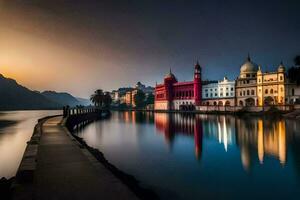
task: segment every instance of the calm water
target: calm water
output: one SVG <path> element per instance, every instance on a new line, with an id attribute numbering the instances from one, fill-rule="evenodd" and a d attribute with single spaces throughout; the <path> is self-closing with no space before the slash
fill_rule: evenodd
<path id="1" fill-rule="evenodd" d="M 26 143 L 32 135 L 34 127 L 38 119 L 49 115 L 53 115 L 60 114 L 62 111 L 10 111 L 6 112 L 0 112 L 0 178 L 3 177 L 9 178 L 15 175 L 18 168 L 23 155 L 24 151 L 26 147 Z"/>
<path id="2" fill-rule="evenodd" d="M 122 170 L 133 175 L 146 186 L 155 190 L 162 199 L 282 199 L 300 199 L 300 125 L 299 121 L 253 117 L 239 118 L 231 116 L 201 115 L 191 116 L 176 114 L 157 114 L 129 112 L 114 112 L 110 119 L 93 123 L 81 130 L 77 131 L 78 135 L 84 138 L 88 144 L 103 152 L 108 160 Z"/>

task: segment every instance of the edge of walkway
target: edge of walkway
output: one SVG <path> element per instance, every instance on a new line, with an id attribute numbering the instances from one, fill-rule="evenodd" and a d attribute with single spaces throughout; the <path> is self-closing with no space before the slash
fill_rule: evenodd
<path id="1" fill-rule="evenodd" d="M 55 117 L 62 116 L 60 115 L 53 116 L 49 116 L 39 119 L 37 124 L 35 125 L 32 137 L 27 143 L 27 145 L 17 172 L 15 180 L 14 180 L 11 188 L 12 190 L 12 199 L 33 199 L 35 190 L 34 185 L 34 175 L 37 168 L 37 159 L 39 143 L 41 139 L 43 132 L 43 124 L 48 120 Z M 83 154 L 90 162 L 95 169 L 99 170 L 105 168 L 112 173 L 112 175 L 128 188 L 137 198 L 144 199 L 159 199 L 156 193 L 149 189 L 144 188 L 140 186 L 139 181 L 136 180 L 134 176 L 126 174 L 110 163 L 99 150 L 91 147 L 87 145 L 85 141 L 81 138 L 71 133 L 66 126 L 67 119 L 63 118 L 59 125 L 70 138 L 78 147 Z"/>

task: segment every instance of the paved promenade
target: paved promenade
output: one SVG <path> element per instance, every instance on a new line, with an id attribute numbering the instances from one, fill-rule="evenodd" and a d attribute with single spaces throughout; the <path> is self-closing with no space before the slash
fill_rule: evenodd
<path id="1" fill-rule="evenodd" d="M 61 126 L 62 117 L 55 117 L 47 120 L 43 125 L 41 138 L 38 149 L 36 170 L 34 176 L 34 198 L 39 200 L 50 199 L 70 199 L 74 200 L 79 199 L 136 199 L 138 198 L 118 179 L 100 163 L 84 148 L 80 148 L 80 144 L 68 134 L 64 127 Z"/>

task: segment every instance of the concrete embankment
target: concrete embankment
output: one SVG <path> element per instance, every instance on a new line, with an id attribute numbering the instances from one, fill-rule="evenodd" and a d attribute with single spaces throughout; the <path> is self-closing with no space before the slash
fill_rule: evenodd
<path id="1" fill-rule="evenodd" d="M 101 152 L 86 145 L 82 139 L 72 135 L 65 126 L 67 126 L 71 129 L 75 126 L 83 123 L 96 116 L 85 114 L 84 115 L 70 117 L 68 121 L 59 116 L 45 118 L 39 121 L 35 128 L 34 134 L 28 144 L 18 171 L 14 182 L 12 185 L 12 199 L 157 199 L 157 196 L 150 190 L 144 189 L 140 187 L 138 181 L 133 177 L 124 173 L 109 163 Z"/>

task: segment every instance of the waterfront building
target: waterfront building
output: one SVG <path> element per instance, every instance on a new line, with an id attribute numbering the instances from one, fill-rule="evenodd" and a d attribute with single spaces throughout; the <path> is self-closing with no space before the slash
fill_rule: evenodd
<path id="1" fill-rule="evenodd" d="M 269 72 L 263 73 L 260 66 L 257 72 L 257 86 L 258 106 L 269 105 L 285 105 L 287 100 L 288 103 L 289 93 L 289 87 L 287 79 L 285 75 L 285 68 L 282 62 L 279 66 L 277 71 L 273 72 Z"/>
<path id="2" fill-rule="evenodd" d="M 278 105 L 282 105 L 293 104 L 297 102 L 300 97 L 300 92 L 297 91 L 299 87 L 295 84 L 290 82 L 287 77 L 285 67 L 281 62 L 276 71 L 270 72 L 262 72 L 261 67 L 251 61 L 249 55 L 246 61 L 241 67 L 240 70 L 240 74 L 236 81 L 236 106 L 255 106 Z"/>
<path id="3" fill-rule="evenodd" d="M 236 104 L 239 106 L 257 106 L 257 77 L 258 65 L 252 62 L 250 58 L 250 56 L 248 56 L 245 62 L 240 68 L 240 74 L 238 78 L 236 80 Z"/>
<path id="4" fill-rule="evenodd" d="M 156 110 L 193 110 L 197 106 L 201 105 L 202 95 L 201 71 L 201 67 L 197 61 L 194 70 L 194 80 L 187 82 L 178 82 L 174 74 L 170 71 L 164 78 L 164 82 L 161 84 L 157 84 L 155 88 L 155 104 L 154 106 Z"/>
<path id="5" fill-rule="evenodd" d="M 214 82 L 206 84 L 203 84 L 202 89 L 202 105 L 211 106 L 211 105 L 215 106 L 219 105 L 220 106 L 234 106 L 235 104 L 235 81 L 229 81 L 226 76 L 222 81 Z"/>

